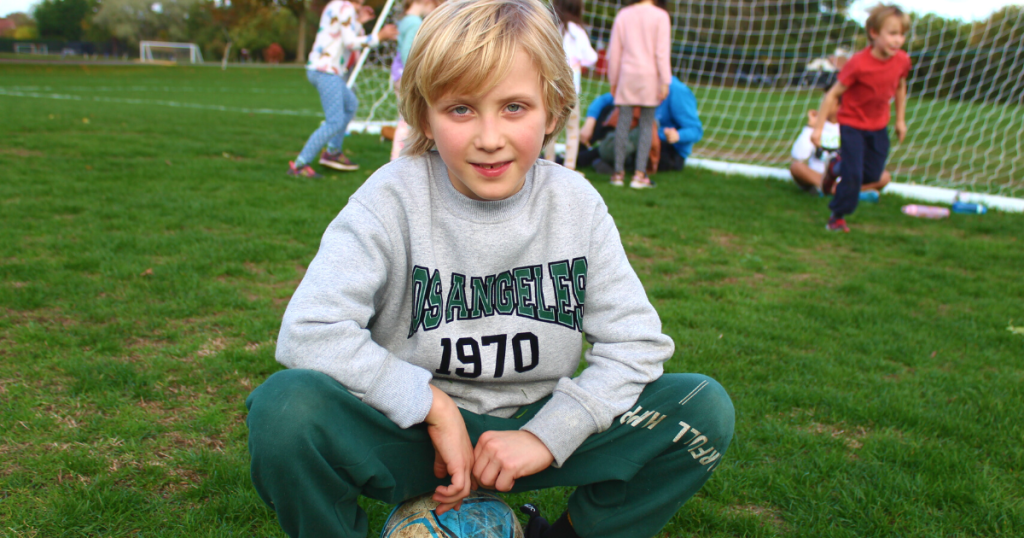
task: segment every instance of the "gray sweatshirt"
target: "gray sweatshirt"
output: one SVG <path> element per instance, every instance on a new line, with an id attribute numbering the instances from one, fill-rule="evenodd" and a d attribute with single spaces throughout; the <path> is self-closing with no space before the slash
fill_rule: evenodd
<path id="1" fill-rule="evenodd" d="M 469 199 L 454 189 L 439 154 L 432 153 L 402 158 L 381 168 L 356 192 L 324 233 L 320 248 L 286 309 L 277 346 L 276 359 L 286 367 L 312 369 L 330 375 L 363 401 L 405 429 L 424 420 L 432 404 L 431 383 L 451 396 L 458 406 L 474 413 L 510 418 L 517 408 L 553 396 L 524 427 L 547 445 L 559 467 L 587 437 L 608 428 L 614 418 L 630 409 L 645 386 L 662 375 L 662 364 L 675 350 L 623 250 L 617 228 L 600 196 L 581 175 L 541 159 L 529 170 L 522 191 L 502 201 L 484 202 Z M 582 333 L 591 344 L 583 373 L 573 378 L 581 359 Z"/>

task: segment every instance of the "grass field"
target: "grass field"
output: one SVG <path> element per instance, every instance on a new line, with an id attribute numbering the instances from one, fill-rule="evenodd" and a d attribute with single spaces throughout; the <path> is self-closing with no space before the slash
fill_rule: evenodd
<path id="1" fill-rule="evenodd" d="M 55 59 L 45 66 L 3 67 L 7 76 L 0 84 L 0 96 L 27 96 L 47 100 L 74 100 L 128 105 L 190 108 L 260 114 L 322 117 L 319 101 L 295 66 L 272 68 L 241 68 L 234 65 L 223 73 L 216 66 L 171 68 L 130 66 L 118 67 L 86 64 L 77 68 Z M 1024 196 L 1024 147 L 1018 132 L 1024 121 L 1024 108 L 1014 105 L 957 102 L 910 96 L 907 114 L 910 131 L 905 143 L 893 145 L 888 165 L 898 182 L 946 187 L 965 191 L 1019 197 Z M 788 167 L 791 144 L 806 121 L 806 111 L 820 105 L 821 91 L 773 88 L 701 86 L 694 88 L 705 129 L 704 139 L 695 148 L 694 157 L 782 168 Z M 391 122 L 396 118 L 395 99 L 388 88 L 388 71 L 369 67 L 361 72 L 358 88 L 362 101 L 358 117 Z M 595 78 L 586 80 L 582 100 L 585 105 L 608 88 L 605 81 Z"/>
<path id="2" fill-rule="evenodd" d="M 274 347 L 281 316 L 328 223 L 389 151 L 372 136 L 352 136 L 346 146 L 364 170 L 313 181 L 290 179 L 284 169 L 318 122 L 318 97 L 299 72 L 292 70 L 29 66 L 0 66 L 0 86 L 49 87 L 69 96 L 75 86 L 115 101 L 0 96 L 0 537 L 179 537 L 282 536 L 272 512 L 263 506 L 249 482 L 244 397 L 276 369 Z M 737 406 L 737 432 L 732 448 L 708 485 L 675 516 L 662 535 L 711 537 L 1024 536 L 1024 428 L 1019 417 L 1024 416 L 1024 216 L 998 213 L 930 222 L 902 216 L 898 197 L 861 207 L 851 219 L 853 234 L 825 234 L 826 201 L 802 194 L 788 183 L 727 177 L 689 169 L 684 174 L 659 174 L 659 189 L 647 192 L 616 189 L 590 171 L 619 226 L 629 255 L 678 350 L 666 370 L 707 373 L 723 383 Z M 550 516 L 562 512 L 569 489 L 511 496 L 510 503 L 534 501 Z M 367 500 L 373 533 L 389 508 Z"/>

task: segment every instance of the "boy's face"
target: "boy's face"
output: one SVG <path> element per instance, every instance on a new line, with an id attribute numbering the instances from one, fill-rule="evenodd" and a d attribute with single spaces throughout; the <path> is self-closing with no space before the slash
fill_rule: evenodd
<path id="1" fill-rule="evenodd" d="M 896 16 L 890 16 L 884 20 L 879 32 L 870 32 L 873 47 L 878 57 L 885 59 L 892 57 L 901 49 L 905 41 L 904 29 L 900 18 Z"/>
<path id="2" fill-rule="evenodd" d="M 486 93 L 475 95 L 446 94 L 429 106 L 424 134 L 435 143 L 439 153 L 446 165 L 451 183 L 461 193 L 475 200 L 502 200 L 515 194 L 523 187 L 526 173 L 540 155 L 545 135 L 553 131 L 558 120 L 549 118 L 544 105 L 540 73 L 531 58 L 524 51 L 519 50 L 506 77 Z"/>

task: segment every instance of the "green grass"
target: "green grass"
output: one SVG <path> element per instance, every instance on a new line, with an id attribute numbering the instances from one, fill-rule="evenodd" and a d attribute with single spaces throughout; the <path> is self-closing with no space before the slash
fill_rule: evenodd
<path id="1" fill-rule="evenodd" d="M 44 100 L 72 100 L 130 106 L 177 107 L 281 116 L 322 117 L 319 99 L 294 64 L 275 68 L 232 67 L 222 72 L 217 65 L 172 67 L 84 65 L 76 68 L 57 61 L 48 66 L 3 66 L 5 78 L 0 84 L 0 96 L 25 92 Z M 967 103 L 910 96 L 907 114 L 910 132 L 905 143 L 893 145 L 888 164 L 898 182 L 939 186 L 974 192 L 1024 197 L 1024 185 L 1018 172 L 1024 167 L 1024 150 L 1017 134 L 1024 121 L 1024 108 L 1014 105 Z M 694 86 L 706 135 L 695 148 L 694 157 L 745 163 L 787 169 L 792 142 L 806 122 L 806 111 L 818 108 L 822 95 L 819 90 L 743 87 Z M 378 67 L 362 70 L 357 89 L 362 100 L 358 118 L 392 122 L 397 116 L 394 96 L 388 88 L 389 72 Z M 581 102 L 585 105 L 609 88 L 601 78 L 587 78 Z"/>
<path id="2" fill-rule="evenodd" d="M 282 536 L 273 515 L 257 498 L 248 477 L 244 397 L 279 366 L 272 359 L 281 315 L 328 223 L 372 170 L 387 160 L 388 148 L 369 136 L 352 136 L 346 145 L 364 170 L 313 181 L 290 179 L 283 171 L 318 121 L 315 117 L 251 113 L 236 109 L 318 110 L 317 95 L 297 70 L 0 66 L 3 86 L 167 86 L 165 100 L 235 107 L 223 110 L 0 96 L 0 445 L 0 537 L 122 536 Z M 682 174 L 660 174 L 657 191 L 639 192 L 609 187 L 605 177 L 588 173 L 610 206 L 631 258 L 678 349 L 666 370 L 706 373 L 723 382 L 737 406 L 737 432 L 732 448 L 708 485 L 671 520 L 663 535 L 713 537 L 1024 536 L 1024 426 L 1024 331 L 1007 330 L 1024 326 L 1024 216 L 998 213 L 928 222 L 900 214 L 901 199 L 884 196 L 879 206 L 863 205 L 851 219 L 853 234 L 825 234 L 826 201 L 802 194 L 789 183 L 726 177 L 691 169 Z M 568 489 L 514 496 L 511 502 L 534 501 L 554 516 L 564 508 Z M 366 501 L 374 530 L 387 514 L 387 506 Z"/>

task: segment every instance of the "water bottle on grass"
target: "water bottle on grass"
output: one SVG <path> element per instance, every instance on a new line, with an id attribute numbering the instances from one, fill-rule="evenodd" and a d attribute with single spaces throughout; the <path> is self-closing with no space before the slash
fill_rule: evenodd
<path id="1" fill-rule="evenodd" d="M 951 211 L 955 213 L 968 214 L 984 214 L 987 212 L 987 208 L 980 204 L 970 203 L 957 201 L 952 204 Z"/>
<path id="2" fill-rule="evenodd" d="M 949 217 L 950 213 L 950 209 L 944 207 L 912 204 L 910 205 L 906 205 L 901 208 L 902 212 L 907 215 L 921 218 L 940 219 Z"/>

